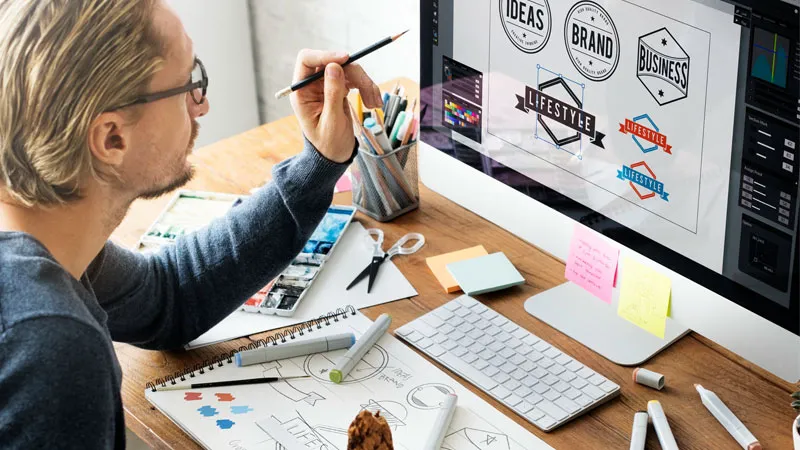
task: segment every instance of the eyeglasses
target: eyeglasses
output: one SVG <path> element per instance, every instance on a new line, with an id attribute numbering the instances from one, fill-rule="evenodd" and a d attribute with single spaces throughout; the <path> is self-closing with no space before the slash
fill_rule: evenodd
<path id="1" fill-rule="evenodd" d="M 199 58 L 195 57 L 194 66 L 189 83 L 183 86 L 143 96 L 129 103 L 107 110 L 114 111 L 136 105 L 149 103 L 173 96 L 189 92 L 194 102 L 199 105 L 204 103 L 207 94 L 208 80 L 207 73 L 203 64 Z"/>

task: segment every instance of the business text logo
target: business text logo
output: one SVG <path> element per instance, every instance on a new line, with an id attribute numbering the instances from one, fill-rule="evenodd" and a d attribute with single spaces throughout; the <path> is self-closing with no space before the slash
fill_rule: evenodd
<path id="1" fill-rule="evenodd" d="M 665 187 L 663 182 L 658 181 L 656 175 L 646 162 L 642 161 L 627 166 L 623 165 L 622 169 L 618 170 L 617 178 L 624 181 L 628 181 L 630 186 L 642 201 L 658 196 L 663 200 L 669 202 L 668 198 L 669 194 L 665 191 Z"/>
<path id="2" fill-rule="evenodd" d="M 587 136 L 590 143 L 600 148 L 605 148 L 602 139 L 606 136 L 596 129 L 596 117 L 584 109 L 584 92 L 585 86 L 537 65 L 539 79 L 546 80 L 539 82 L 537 88 L 526 86 L 524 95 L 516 95 L 517 102 L 516 109 L 525 113 L 533 112 L 537 114 L 537 125 L 534 137 L 575 155 L 582 159 L 583 140 L 582 136 Z M 540 126 L 544 133 L 539 133 Z"/>
<path id="3" fill-rule="evenodd" d="M 619 60 L 619 37 L 613 21 L 608 13 L 599 5 L 591 1 L 581 1 L 574 5 L 568 14 L 565 24 L 565 42 L 568 54 L 575 67 L 587 78 L 592 81 L 602 81 L 608 79 L 616 70 Z"/>
<path id="4" fill-rule="evenodd" d="M 548 0 L 499 0 L 499 6 L 500 18 L 508 38 L 519 50 L 531 54 L 539 52 L 548 42 L 551 31 L 551 15 Z"/>
<path id="5" fill-rule="evenodd" d="M 682 99 L 688 97 L 690 60 L 689 56 L 677 41 L 665 27 L 639 38 L 637 61 L 637 76 L 659 105 L 663 106 Z"/>
<path id="6" fill-rule="evenodd" d="M 620 123 L 619 131 L 624 134 L 631 134 L 633 142 L 637 145 L 642 152 L 646 154 L 658 150 L 660 147 L 666 154 L 672 154 L 672 146 L 667 143 L 667 136 L 659 131 L 660 129 L 648 114 L 644 114 L 631 119 L 625 119 L 625 123 Z"/>

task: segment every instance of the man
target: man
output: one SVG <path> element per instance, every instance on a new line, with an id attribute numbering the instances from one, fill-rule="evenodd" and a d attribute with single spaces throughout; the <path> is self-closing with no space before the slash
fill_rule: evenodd
<path id="1" fill-rule="evenodd" d="M 325 67 L 325 79 L 293 95 L 292 104 L 307 140 L 302 154 L 274 167 L 273 182 L 209 227 L 151 256 L 138 255 L 106 241 L 136 198 L 153 198 L 188 182 L 193 170 L 186 161 L 198 129 L 195 119 L 209 112 L 206 75 L 178 18 L 159 0 L 3 0 L 0 4 L 0 448 L 123 448 L 124 428 L 120 391 L 121 373 L 111 340 L 151 349 L 179 348 L 217 323 L 282 270 L 300 250 L 330 205 L 334 185 L 354 156 L 355 141 L 346 103 L 347 88 L 358 88 L 369 107 L 379 106 L 379 90 L 359 66 L 340 67 L 348 55 L 303 50 L 297 60 L 295 81 Z"/>

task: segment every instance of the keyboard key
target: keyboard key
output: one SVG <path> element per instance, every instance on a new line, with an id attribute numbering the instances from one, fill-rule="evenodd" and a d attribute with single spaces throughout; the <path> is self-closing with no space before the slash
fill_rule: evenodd
<path id="1" fill-rule="evenodd" d="M 469 350 L 476 354 L 484 350 L 485 348 L 480 343 L 476 342 L 475 342 L 470 346 L 468 348 Z"/>
<path id="2" fill-rule="evenodd" d="M 520 347 L 516 349 L 516 351 L 523 355 L 527 355 L 531 353 L 534 349 L 532 347 L 528 345 L 523 343 Z"/>
<path id="3" fill-rule="evenodd" d="M 520 369 L 521 368 L 527 372 L 531 372 L 532 371 L 537 367 L 534 363 L 527 359 L 520 365 Z"/>
<path id="4" fill-rule="evenodd" d="M 577 376 L 574 380 L 570 381 L 570 384 L 574 387 L 578 389 L 581 389 L 589 383 L 585 381 L 585 380 Z"/>
<path id="5" fill-rule="evenodd" d="M 494 366 L 501 367 L 502 365 L 506 363 L 506 362 L 503 358 L 498 355 L 496 355 L 491 359 L 489 360 Z"/>
<path id="6" fill-rule="evenodd" d="M 608 393 L 615 391 L 618 387 L 616 384 L 610 381 L 605 382 L 599 386 L 602 390 Z"/>
<path id="7" fill-rule="evenodd" d="M 432 338 L 434 342 L 434 343 L 442 345 L 441 344 L 444 342 L 448 340 L 448 336 L 443 334 L 437 334 Z"/>
<path id="8" fill-rule="evenodd" d="M 484 390 L 489 390 L 494 388 L 497 384 L 496 382 L 460 359 L 449 353 L 444 353 L 439 359 L 443 364 L 451 368 L 455 372 L 474 383 L 480 388 Z"/>
<path id="9" fill-rule="evenodd" d="M 465 323 L 463 319 L 461 317 L 453 315 L 448 321 L 448 323 L 455 327 L 457 327 Z"/>
<path id="10" fill-rule="evenodd" d="M 508 320 L 505 324 L 501 325 L 501 328 L 505 331 L 509 333 L 511 333 L 519 329 L 519 326 L 514 323 L 515 322 Z"/>
<path id="11" fill-rule="evenodd" d="M 544 351 L 543 353 L 548 357 L 554 359 L 562 354 L 563 353 L 553 347 L 550 347 L 550 348 Z"/>
<path id="12" fill-rule="evenodd" d="M 498 383 L 503 384 L 505 383 L 511 379 L 509 375 L 501 371 L 500 371 L 492 378 Z"/>
<path id="13" fill-rule="evenodd" d="M 564 397 L 562 397 L 555 400 L 554 403 L 559 407 L 565 411 L 570 414 L 574 414 L 576 412 L 581 409 L 578 404 Z"/>
<path id="14" fill-rule="evenodd" d="M 515 380 L 520 380 L 524 379 L 527 375 L 527 373 L 519 368 L 517 368 L 510 374 Z"/>
<path id="15" fill-rule="evenodd" d="M 484 360 L 480 358 L 478 358 L 470 364 L 474 367 L 479 370 L 482 370 L 489 366 L 489 363 Z"/>
<path id="16" fill-rule="evenodd" d="M 484 331 L 489 335 L 493 337 L 496 336 L 502 332 L 502 331 L 499 327 L 490 324 L 491 326 Z"/>
<path id="17" fill-rule="evenodd" d="M 481 336 L 477 339 L 482 345 L 487 346 L 496 341 L 495 340 L 495 339 L 484 332 L 481 332 Z"/>
<path id="18" fill-rule="evenodd" d="M 488 361 L 492 359 L 495 355 L 495 353 L 488 349 L 485 349 L 478 353 L 479 356 Z"/>
<path id="19" fill-rule="evenodd" d="M 538 384 L 538 379 L 532 376 L 528 375 L 522 380 L 521 381 L 524 385 L 530 388 Z"/>
<path id="20" fill-rule="evenodd" d="M 457 341 L 463 346 L 468 347 L 475 343 L 473 339 L 468 336 L 465 335 L 460 339 Z"/>
<path id="21" fill-rule="evenodd" d="M 562 354 L 554 358 L 556 362 L 562 365 L 566 365 L 570 362 L 574 360 L 573 359 L 567 355 L 563 353 Z"/>
<path id="22" fill-rule="evenodd" d="M 532 346 L 536 349 L 536 350 L 542 353 L 552 347 L 546 342 L 541 340 Z"/>
<path id="23" fill-rule="evenodd" d="M 473 339 L 477 340 L 484 336 L 484 333 L 480 330 L 476 328 L 474 328 L 466 335 Z"/>
<path id="24" fill-rule="evenodd" d="M 533 346 L 538 343 L 541 340 L 532 334 L 529 334 L 522 339 L 524 343 L 528 345 Z"/>
<path id="25" fill-rule="evenodd" d="M 525 397 L 525 400 L 529 402 L 534 405 L 538 404 L 539 403 L 545 399 L 540 395 L 536 393 L 531 393 Z"/>
<path id="26" fill-rule="evenodd" d="M 556 391 L 552 389 L 546 391 L 543 395 L 544 398 L 549 401 L 552 402 L 561 396 L 561 394 Z"/>
<path id="27" fill-rule="evenodd" d="M 498 314 L 492 320 L 491 318 L 491 323 L 499 327 L 501 327 L 508 322 L 508 319 Z"/>
<path id="28" fill-rule="evenodd" d="M 428 313 L 420 318 L 423 322 L 435 329 L 439 329 L 446 324 L 440 318 L 432 313 Z"/>
<path id="29" fill-rule="evenodd" d="M 512 349 L 506 347 L 499 352 L 499 355 L 508 360 L 509 359 L 516 354 Z"/>
<path id="30" fill-rule="evenodd" d="M 452 325 L 446 323 L 441 326 L 437 328 L 440 332 L 441 333 L 448 334 L 448 335 L 452 333 L 455 329 Z"/>
<path id="31" fill-rule="evenodd" d="M 557 363 L 556 363 L 547 369 L 547 370 L 553 374 L 555 375 L 559 375 L 567 370 L 564 367 Z"/>
<path id="32" fill-rule="evenodd" d="M 577 372 L 585 367 L 580 363 L 575 360 L 572 360 L 572 361 L 566 364 L 567 369 L 573 372 Z"/>
<path id="33" fill-rule="evenodd" d="M 465 363 L 469 364 L 479 358 L 478 356 L 470 352 L 466 352 L 468 353 L 461 357 L 461 358 Z"/>
<path id="34" fill-rule="evenodd" d="M 543 416 L 534 422 L 543 429 L 548 429 L 553 426 L 557 422 L 548 416 L 547 415 Z"/>
<path id="35" fill-rule="evenodd" d="M 554 404 L 546 402 L 541 402 L 537 407 L 554 419 L 558 421 L 562 420 L 568 417 L 568 413 L 562 409 L 558 406 Z"/>
<path id="36" fill-rule="evenodd" d="M 417 331 L 426 337 L 430 338 L 437 334 L 437 331 L 432 327 L 422 321 L 416 321 L 412 324 Z"/>
<path id="37" fill-rule="evenodd" d="M 439 345 L 435 344 L 434 344 L 428 348 L 427 351 L 430 354 L 435 357 L 439 357 L 440 356 L 446 352 L 446 350 Z"/>
<path id="38" fill-rule="evenodd" d="M 606 378 L 596 373 L 595 374 L 587 379 L 589 382 L 596 386 L 598 386 L 606 381 L 607 381 Z"/>
<path id="39" fill-rule="evenodd" d="M 441 343 L 441 345 L 445 350 L 450 351 L 451 351 L 456 348 L 459 347 L 457 343 L 450 340 L 446 340 L 445 342 Z"/>
<path id="40" fill-rule="evenodd" d="M 507 397 L 504 401 L 507 405 L 511 407 L 515 407 L 516 406 L 522 402 L 522 399 L 518 396 L 512 393 L 511 395 Z"/>
<path id="41" fill-rule="evenodd" d="M 550 374 L 545 375 L 541 380 L 541 381 L 550 386 L 552 386 L 556 384 L 556 383 L 560 381 L 559 379 L 551 374 Z"/>
<path id="42" fill-rule="evenodd" d="M 578 377 L 574 373 L 569 371 L 566 371 L 558 375 L 559 377 L 565 381 L 570 382 L 576 378 Z"/>
<path id="43" fill-rule="evenodd" d="M 537 408 L 535 408 L 529 412 L 526 416 L 529 420 L 534 421 L 535 421 L 545 416 L 544 412 L 543 412 Z"/>
<path id="44" fill-rule="evenodd" d="M 497 386 L 491 390 L 491 394 L 497 398 L 501 400 L 505 399 L 511 395 L 511 392 L 507 389 L 502 386 L 499 385 Z"/>
<path id="45" fill-rule="evenodd" d="M 426 349 L 433 345 L 434 345 L 434 343 L 431 339 L 425 338 L 421 338 L 415 345 L 418 347 L 422 349 Z"/>
<path id="46" fill-rule="evenodd" d="M 494 342 L 490 344 L 489 344 L 488 348 L 494 352 L 496 353 L 501 351 L 504 347 L 505 348 L 503 344 L 499 342 Z"/>
<path id="47" fill-rule="evenodd" d="M 585 395 L 582 395 L 578 397 L 573 400 L 582 407 L 585 407 L 589 405 L 593 402 L 592 399 Z"/>
<path id="48" fill-rule="evenodd" d="M 538 367 L 536 367 L 531 373 L 532 375 L 538 379 L 541 379 L 545 377 L 548 373 L 544 370 Z"/>
<path id="49" fill-rule="evenodd" d="M 510 374 L 516 370 L 518 370 L 518 368 L 514 365 L 508 362 L 505 362 L 500 368 L 504 373 Z"/>
<path id="50" fill-rule="evenodd" d="M 534 350 L 528 354 L 527 358 L 534 362 L 537 362 L 543 358 L 544 358 L 544 355 L 539 352 L 535 350 Z"/>
<path id="51" fill-rule="evenodd" d="M 520 327 L 512 333 L 513 336 L 521 340 L 530 335 L 528 331 L 521 327 Z"/>
<path id="52" fill-rule="evenodd" d="M 452 350 L 451 353 L 458 357 L 462 357 L 469 352 L 468 351 L 468 350 L 464 348 L 459 346 Z"/>
<path id="53" fill-rule="evenodd" d="M 488 366 L 482 370 L 483 373 L 490 377 L 492 377 L 496 375 L 499 371 L 497 367 L 490 365 Z"/>
<path id="54" fill-rule="evenodd" d="M 572 400 L 576 399 L 577 398 L 581 395 L 580 391 L 572 387 L 570 387 L 570 389 L 563 393 L 564 396 Z"/>
<path id="55" fill-rule="evenodd" d="M 453 311 L 455 315 L 463 318 L 471 314 L 471 310 L 468 308 L 463 307 L 459 307 L 459 308 Z"/>
<path id="56" fill-rule="evenodd" d="M 554 389 L 560 393 L 563 393 L 570 389 L 571 387 L 569 384 L 563 381 L 559 381 L 553 386 L 553 390 Z"/>
<path id="57" fill-rule="evenodd" d="M 547 384 L 543 383 L 540 382 L 532 387 L 533 391 L 541 395 L 550 390 L 550 388 Z"/>
<path id="58" fill-rule="evenodd" d="M 556 363 L 551 359 L 547 357 L 545 357 L 538 361 L 537 360 L 537 364 L 541 367 L 545 369 L 546 369 L 550 367 Z"/>
<path id="59" fill-rule="evenodd" d="M 519 388 L 523 387 L 520 382 L 512 378 L 503 383 L 503 386 L 510 390 L 511 391 L 516 393 L 517 392 Z"/>
<path id="60" fill-rule="evenodd" d="M 448 337 L 453 340 L 458 342 L 466 336 L 465 334 L 461 332 L 454 328 L 453 332 L 448 333 Z"/>
<path id="61" fill-rule="evenodd" d="M 515 393 L 520 396 L 524 398 L 531 394 L 532 392 L 529 388 L 523 385 L 520 385 L 520 386 L 516 388 Z"/>
<path id="62" fill-rule="evenodd" d="M 521 403 L 516 406 L 516 410 L 523 415 L 527 414 L 532 408 L 533 410 L 533 405 L 525 401 L 522 401 Z"/>
<path id="63" fill-rule="evenodd" d="M 443 308 L 450 311 L 454 311 L 460 308 L 460 303 L 451 301 L 443 305 L 440 309 Z"/>
<path id="64" fill-rule="evenodd" d="M 472 298 L 471 297 L 462 295 L 463 296 L 461 296 L 454 300 L 459 304 L 466 307 L 469 307 L 476 303 L 477 301 Z"/>
<path id="65" fill-rule="evenodd" d="M 512 336 L 508 333 L 504 331 L 500 331 L 502 332 L 496 336 L 496 339 L 500 342 L 505 343 L 512 339 Z"/>
<path id="66" fill-rule="evenodd" d="M 509 360 L 514 364 L 518 366 L 520 366 L 525 363 L 531 363 L 525 357 L 519 354 L 515 353 L 514 353 Z"/>
<path id="67" fill-rule="evenodd" d="M 578 371 L 576 371 L 576 374 L 587 380 L 592 377 L 596 373 L 587 367 L 584 367 Z"/>
<path id="68" fill-rule="evenodd" d="M 473 325 L 470 324 L 466 322 L 464 322 L 457 327 L 457 330 L 465 334 L 467 334 L 473 330 L 474 329 Z"/>
<path id="69" fill-rule="evenodd" d="M 450 320 L 450 319 L 454 317 L 453 313 L 447 309 L 441 308 L 439 308 L 433 311 L 433 312 L 437 317 L 446 322 Z"/>
<path id="70" fill-rule="evenodd" d="M 490 308 L 487 308 L 480 312 L 480 314 L 488 320 L 492 319 L 498 315 L 495 311 Z"/>
<path id="71" fill-rule="evenodd" d="M 515 349 L 516 349 L 522 345 L 522 341 L 513 337 L 505 344 L 510 348 Z"/>
<path id="72" fill-rule="evenodd" d="M 598 388 L 590 384 L 588 384 L 581 389 L 583 393 L 588 395 L 594 399 L 598 400 L 606 395 L 604 392 Z"/>
<path id="73" fill-rule="evenodd" d="M 424 338 L 424 335 L 415 330 L 413 330 L 408 333 L 404 335 L 404 338 L 410 342 L 415 343 L 419 341 Z"/>
<path id="74" fill-rule="evenodd" d="M 473 314 L 471 314 L 467 316 L 466 315 L 465 320 L 466 322 L 474 325 L 480 320 L 481 320 L 480 316 Z"/>

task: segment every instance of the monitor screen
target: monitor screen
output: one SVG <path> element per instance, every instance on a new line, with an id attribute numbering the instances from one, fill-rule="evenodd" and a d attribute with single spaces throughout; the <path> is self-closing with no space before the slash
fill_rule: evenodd
<path id="1" fill-rule="evenodd" d="M 778 0 L 729 3 L 719 0 L 434 0 L 421 3 L 421 73 L 422 141 L 632 249 L 789 330 L 800 334 L 798 198 L 800 115 L 800 57 L 797 7 Z"/>

